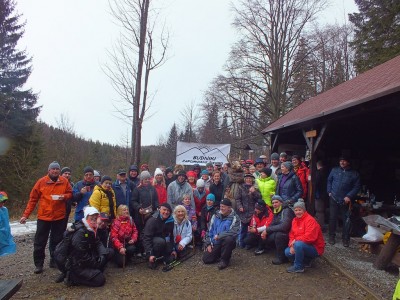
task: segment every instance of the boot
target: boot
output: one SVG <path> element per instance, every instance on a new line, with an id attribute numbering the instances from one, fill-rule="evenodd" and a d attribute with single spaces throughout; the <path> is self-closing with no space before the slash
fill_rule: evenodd
<path id="1" fill-rule="evenodd" d="M 43 265 L 38 265 L 37 267 L 36 265 L 34 272 L 35 274 L 39 274 L 43 272 Z"/>
<path id="2" fill-rule="evenodd" d="M 63 282 L 66 276 L 66 275 L 65 273 L 61 273 L 61 275 L 60 273 L 56 279 L 55 278 L 55 283 L 59 283 Z"/>

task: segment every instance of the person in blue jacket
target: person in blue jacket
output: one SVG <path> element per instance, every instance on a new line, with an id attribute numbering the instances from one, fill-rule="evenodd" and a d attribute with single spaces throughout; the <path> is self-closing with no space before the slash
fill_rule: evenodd
<path id="1" fill-rule="evenodd" d="M 348 216 L 350 203 L 355 200 L 355 197 L 360 189 L 360 177 L 358 172 L 351 168 L 349 158 L 343 156 L 339 158 L 339 166 L 332 169 L 328 177 L 327 184 L 327 191 L 330 198 L 329 203 L 330 203 L 329 214 L 329 243 L 333 245 L 335 242 L 336 225 L 339 213 L 341 214 L 343 222 L 344 222 L 342 232 L 342 242 L 344 247 L 348 247 L 350 240 L 350 229 L 351 225 L 350 222 L 345 222 Z"/>
<path id="2" fill-rule="evenodd" d="M 221 270 L 226 268 L 229 264 L 232 253 L 236 246 L 236 241 L 240 228 L 240 219 L 232 208 L 232 202 L 228 199 L 221 199 L 220 206 L 220 210 L 215 213 L 212 218 L 206 236 L 206 248 L 202 259 L 205 264 L 211 264 L 221 259 L 218 269 Z"/>
<path id="3" fill-rule="evenodd" d="M 76 202 L 77 204 L 75 211 L 75 217 L 74 215 L 75 222 L 81 221 L 84 216 L 84 212 L 83 211 L 85 206 L 89 205 L 89 199 L 93 192 L 94 188 L 99 182 L 95 181 L 94 176 L 94 170 L 91 166 L 84 167 L 84 176 L 83 180 L 79 181 L 74 185 L 73 190 L 73 202 Z"/>
<path id="4" fill-rule="evenodd" d="M 116 207 L 119 207 L 119 205 L 127 205 L 130 211 L 134 210 L 132 209 L 134 208 L 129 207 L 132 196 L 133 191 L 136 187 L 136 185 L 131 181 L 127 178 L 127 172 L 123 169 L 119 169 L 117 173 L 117 177 L 116 181 L 112 184 L 112 188 L 114 191 L 116 199 Z"/>

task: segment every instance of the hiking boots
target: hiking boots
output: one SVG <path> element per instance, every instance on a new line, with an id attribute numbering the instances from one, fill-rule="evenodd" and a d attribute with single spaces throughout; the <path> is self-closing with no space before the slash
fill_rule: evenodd
<path id="1" fill-rule="evenodd" d="M 224 261 L 222 259 L 218 266 L 218 269 L 221 270 L 222 270 L 228 267 L 228 263 L 227 263 Z"/>
<path id="2" fill-rule="evenodd" d="M 36 266 L 34 272 L 35 274 L 39 274 L 43 272 L 43 266 Z"/>
<path id="3" fill-rule="evenodd" d="M 289 273 L 302 273 L 304 272 L 304 268 L 298 268 L 296 269 L 294 265 L 290 267 L 287 269 L 288 274 Z"/>
<path id="4" fill-rule="evenodd" d="M 273 265 L 280 265 L 288 262 L 287 258 L 286 257 L 284 258 L 277 257 L 273 259 L 272 262 Z"/>
<path id="5" fill-rule="evenodd" d="M 61 275 L 60 273 L 56 279 L 55 278 L 55 283 L 59 283 L 63 282 L 66 276 L 66 275 L 65 273 L 61 273 Z"/>
<path id="6" fill-rule="evenodd" d="M 330 245 L 334 245 L 335 243 L 335 237 L 331 236 L 330 236 L 328 241 Z"/>
<path id="7" fill-rule="evenodd" d="M 257 256 L 260 255 L 262 255 L 265 251 L 265 249 L 260 248 L 258 249 L 253 253 Z"/>

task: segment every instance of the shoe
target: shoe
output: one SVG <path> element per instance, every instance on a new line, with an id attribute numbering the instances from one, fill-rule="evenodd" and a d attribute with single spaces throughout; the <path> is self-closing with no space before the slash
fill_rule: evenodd
<path id="1" fill-rule="evenodd" d="M 282 259 L 277 257 L 273 259 L 272 262 L 273 265 L 280 265 L 285 263 L 288 262 L 287 258 Z"/>
<path id="2" fill-rule="evenodd" d="M 228 263 L 227 263 L 224 261 L 222 259 L 218 266 L 218 269 L 221 270 L 222 270 L 228 267 Z"/>
<path id="3" fill-rule="evenodd" d="M 54 260 L 55 259 L 50 259 L 49 266 L 51 268 L 57 268 L 57 266 Z"/>
<path id="4" fill-rule="evenodd" d="M 266 251 L 263 249 L 257 249 L 254 253 L 256 256 L 261 255 Z"/>
<path id="5" fill-rule="evenodd" d="M 311 268 L 312 266 L 312 262 L 311 261 L 309 262 L 304 262 L 304 268 Z"/>
<path id="6" fill-rule="evenodd" d="M 61 273 L 61 275 L 60 273 L 56 279 L 55 278 L 55 283 L 59 283 L 63 282 L 66 276 L 66 275 L 65 273 Z"/>
<path id="7" fill-rule="evenodd" d="M 343 240 L 342 243 L 344 247 L 349 247 L 350 241 L 348 240 Z"/>
<path id="8" fill-rule="evenodd" d="M 288 268 L 287 267 L 287 272 L 290 273 L 302 273 L 304 272 L 304 268 L 298 269 L 296 269 L 294 265 L 292 266 Z"/>
<path id="9" fill-rule="evenodd" d="M 39 274 L 43 272 L 43 266 L 36 266 L 34 272 L 35 274 Z"/>
<path id="10" fill-rule="evenodd" d="M 328 241 L 330 245 L 334 245 L 335 243 L 335 237 L 329 237 L 329 240 Z"/>

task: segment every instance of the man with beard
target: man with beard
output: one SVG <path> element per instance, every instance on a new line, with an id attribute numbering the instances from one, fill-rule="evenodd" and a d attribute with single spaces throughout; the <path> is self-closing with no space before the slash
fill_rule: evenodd
<path id="1" fill-rule="evenodd" d="M 89 204 L 89 200 L 97 183 L 94 178 L 94 168 L 88 166 L 83 169 L 84 175 L 83 180 L 79 181 L 74 185 L 73 190 L 73 201 L 77 203 L 75 211 L 75 218 L 74 216 L 75 222 L 81 221 L 84 216 L 83 211 L 84 207 Z"/>
<path id="2" fill-rule="evenodd" d="M 56 245 L 62 240 L 65 227 L 66 201 L 72 198 L 72 189 L 69 181 L 65 178 L 60 176 L 60 166 L 58 162 L 54 161 L 48 166 L 48 174 L 37 181 L 30 194 L 30 198 L 23 215 L 20 220 L 20 224 L 25 224 L 30 215 L 33 211 L 38 203 L 37 226 L 34 242 L 34 249 L 33 253 L 35 268 L 34 273 L 38 274 L 43 272 L 43 267 L 45 256 L 45 249 L 50 235 L 49 247 L 50 255 L 50 267 L 56 267 L 53 259 L 53 255 Z"/>
<path id="3" fill-rule="evenodd" d="M 191 206 L 195 208 L 195 203 L 194 201 L 192 188 L 188 182 L 186 180 L 186 174 L 184 170 L 180 170 L 177 175 L 177 179 L 168 186 L 167 193 L 167 201 L 171 206 L 172 210 L 174 210 L 175 206 L 182 204 L 183 196 L 183 195 L 188 194 L 191 196 Z"/>

